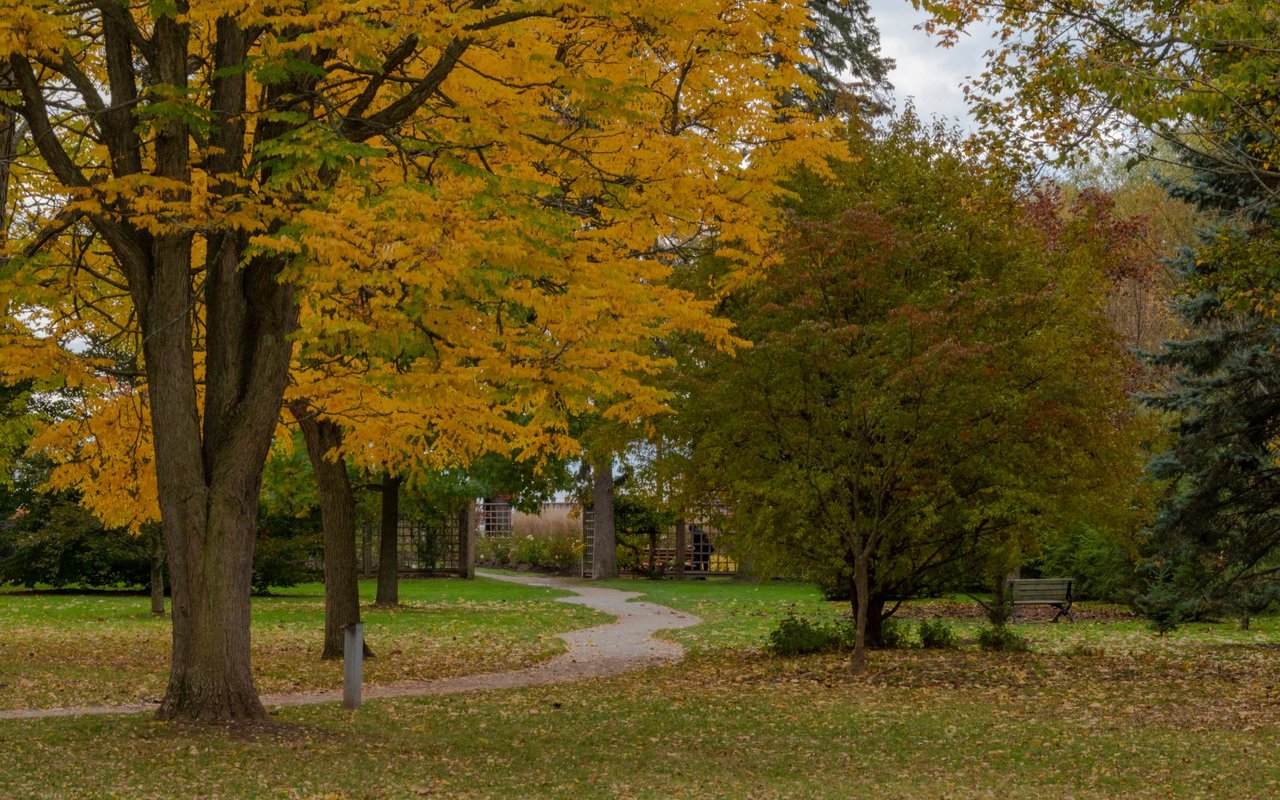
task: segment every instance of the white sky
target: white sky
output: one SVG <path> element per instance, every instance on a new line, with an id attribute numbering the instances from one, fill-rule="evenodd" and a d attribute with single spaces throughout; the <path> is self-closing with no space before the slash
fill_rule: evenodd
<path id="1" fill-rule="evenodd" d="M 937 40 L 915 27 L 928 19 L 926 14 L 915 11 L 907 0 L 870 0 L 870 9 L 881 36 L 881 53 L 896 60 L 896 68 L 890 75 L 899 111 L 907 98 L 914 98 L 917 113 L 924 121 L 938 117 L 957 124 L 967 130 L 973 127 L 964 102 L 962 87 L 967 77 L 981 72 L 984 52 L 992 46 L 985 34 L 963 37 L 955 47 L 945 49 L 937 47 Z"/>

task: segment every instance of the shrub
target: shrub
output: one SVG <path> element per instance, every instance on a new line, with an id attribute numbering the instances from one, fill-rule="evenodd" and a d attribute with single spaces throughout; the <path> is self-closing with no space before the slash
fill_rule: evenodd
<path id="1" fill-rule="evenodd" d="M 847 601 L 851 599 L 851 574 L 846 570 L 829 569 L 821 571 L 811 576 L 824 600 L 833 601 Z"/>
<path id="2" fill-rule="evenodd" d="M 957 638 L 952 628 L 945 620 L 938 619 L 922 620 L 919 624 L 919 634 L 922 646 L 928 649 L 954 649 L 957 645 Z"/>
<path id="3" fill-rule="evenodd" d="M 908 646 L 908 638 L 907 627 L 894 619 L 890 618 L 882 621 L 882 647 L 889 649 L 896 649 Z M 856 630 L 854 624 L 850 624 L 851 630 Z"/>
<path id="4" fill-rule="evenodd" d="M 1134 546 L 1113 533 L 1087 526 L 1081 526 L 1063 537 L 1049 540 L 1044 544 L 1039 566 L 1039 573 L 1046 577 L 1068 576 L 1076 578 L 1073 590 L 1078 599 L 1093 599 L 1114 602 L 1128 602 L 1138 588 L 1138 566 L 1135 560 Z"/>
<path id="5" fill-rule="evenodd" d="M 71 585 L 97 586 L 146 585 L 150 578 L 150 544 L 145 537 L 134 536 L 122 529 L 106 529 L 68 493 L 38 494 L 24 510 L 25 514 L 0 526 L 0 582 L 31 587 L 42 584 L 60 587 Z"/>
<path id="6" fill-rule="evenodd" d="M 487 535 L 480 538 L 477 543 L 477 560 L 481 563 L 492 566 L 508 566 L 512 564 L 512 552 L 515 539 L 510 535 Z"/>
<path id="7" fill-rule="evenodd" d="M 272 536 L 260 535 L 255 547 L 252 570 L 251 586 L 254 594 L 264 594 L 272 587 L 286 587 L 319 578 L 321 570 L 316 566 L 320 561 L 323 546 L 321 534 L 300 533 L 292 536 Z"/>
<path id="8" fill-rule="evenodd" d="M 418 568 L 424 570 L 433 570 L 439 562 L 442 554 L 442 548 L 438 532 L 434 529 L 428 529 L 413 540 Z"/>
<path id="9" fill-rule="evenodd" d="M 531 535 L 516 537 L 511 553 L 511 559 L 514 564 L 527 566 L 533 568 L 539 568 L 545 566 L 549 559 L 549 553 L 548 540 Z"/>
<path id="10" fill-rule="evenodd" d="M 561 572 L 570 572 L 580 567 L 583 551 L 583 544 L 580 532 L 559 532 L 547 537 L 547 565 Z"/>
<path id="11" fill-rule="evenodd" d="M 1174 631 L 1184 621 L 1195 618 L 1198 610 L 1195 602 L 1189 602 L 1175 582 L 1172 569 L 1166 566 L 1157 571 L 1148 587 L 1146 592 L 1136 598 L 1133 604 L 1134 608 L 1147 617 L 1150 627 L 1158 634 L 1162 636 Z"/>
<path id="12" fill-rule="evenodd" d="M 837 627 L 814 622 L 789 612 L 770 633 L 766 645 L 766 651 L 779 656 L 791 656 L 831 651 L 839 649 L 842 644 L 842 634 Z"/>
<path id="13" fill-rule="evenodd" d="M 998 652 L 1026 652 L 1029 648 L 1025 639 L 1006 626 L 993 626 L 979 632 L 978 639 L 980 647 L 984 650 Z"/>
<path id="14" fill-rule="evenodd" d="M 646 564 L 641 552 L 640 548 L 618 546 L 615 555 L 618 571 L 624 573 L 642 572 L 645 568 Z M 618 540 L 619 545 L 624 544 L 621 535 Z"/>
<path id="15" fill-rule="evenodd" d="M 495 536 L 483 536 L 477 543 L 477 561 L 486 565 L 513 568 L 549 569 L 561 572 L 571 572 L 580 567 L 583 549 L 580 532 L 562 530 L 535 534 Z"/>

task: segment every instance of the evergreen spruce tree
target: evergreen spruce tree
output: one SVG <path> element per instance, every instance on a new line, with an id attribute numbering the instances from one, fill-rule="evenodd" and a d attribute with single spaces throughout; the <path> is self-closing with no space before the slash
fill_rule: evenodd
<path id="1" fill-rule="evenodd" d="M 803 106 L 816 113 L 826 116 L 851 110 L 842 106 L 841 98 L 853 101 L 863 112 L 873 116 L 887 113 L 891 107 L 888 74 L 894 65 L 894 61 L 881 55 L 879 32 L 872 18 L 867 0 L 808 0 L 810 25 L 806 32 L 812 64 L 802 65 L 801 69 L 814 80 L 818 91 L 813 96 L 799 93 L 786 99 L 790 104 Z"/>
<path id="2" fill-rule="evenodd" d="M 1280 324 L 1257 299 L 1256 273 L 1280 241 L 1275 204 L 1244 171 L 1234 173 L 1191 153 L 1183 156 L 1193 175 L 1173 193 L 1219 215 L 1222 222 L 1201 234 L 1200 244 L 1181 253 L 1173 263 L 1185 292 L 1179 308 L 1191 335 L 1170 344 L 1153 360 L 1173 373 L 1173 385 L 1165 394 L 1149 399 L 1152 405 L 1176 414 L 1175 443 L 1150 463 L 1153 475 L 1168 482 L 1168 492 L 1151 532 L 1148 591 L 1136 604 L 1165 630 L 1182 620 L 1225 611 L 1237 613 L 1244 622 L 1271 601 L 1280 559 Z"/>

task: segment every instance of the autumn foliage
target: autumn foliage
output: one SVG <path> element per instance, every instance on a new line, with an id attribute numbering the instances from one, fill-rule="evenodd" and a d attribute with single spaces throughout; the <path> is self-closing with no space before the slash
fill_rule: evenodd
<path id="1" fill-rule="evenodd" d="M 1139 425 L 1124 390 L 1132 358 L 1122 349 L 1105 311 L 1109 273 L 1121 266 L 1093 235 L 1105 216 L 1085 202 L 1071 207 L 1050 193 L 1021 198 L 1010 175 L 981 166 L 961 153 L 954 140 L 907 117 L 885 134 L 854 129 L 849 147 L 855 159 L 834 165 L 835 179 L 801 178 L 778 269 L 726 300 L 727 311 L 754 346 L 732 358 L 701 353 L 690 359 L 692 381 L 685 409 L 701 480 L 727 510 L 721 522 L 756 563 L 786 564 L 814 575 L 837 575 L 852 594 L 859 627 L 853 665 L 860 669 L 866 627 L 874 644 L 892 600 L 997 578 L 1035 552 L 1041 539 L 1083 520 L 1121 526 L 1131 524 L 1129 496 L 1140 472 Z"/>
<path id="2" fill-rule="evenodd" d="M 248 667 L 248 571 L 261 470 L 289 383 L 329 414 L 364 425 L 359 441 L 385 443 L 380 460 L 465 458 L 498 442 L 524 453 L 567 448 L 564 414 L 587 405 L 628 418 L 662 403 L 640 378 L 656 364 L 637 342 L 677 327 L 724 340 L 703 303 L 662 286 L 671 258 L 718 237 L 723 254 L 748 269 L 765 249 L 779 172 L 827 152 L 805 113 L 773 114 L 773 100 L 811 84 L 801 70 L 805 7 L 794 2 L 518 3 L 181 2 L 140 6 L 7 0 L 0 7 L 0 54 L 7 64 L 1 99 L 21 117 L 26 130 L 10 178 L 16 212 L 3 273 L 6 304 L 0 351 L 4 376 L 83 391 L 86 414 L 102 407 L 122 424 L 64 432 L 64 453 L 83 466 L 69 482 L 91 483 L 144 449 L 149 426 L 174 594 L 174 667 L 163 716 L 196 720 L 261 716 Z M 103 502 L 148 507 L 145 480 L 130 492 L 102 494 Z"/>

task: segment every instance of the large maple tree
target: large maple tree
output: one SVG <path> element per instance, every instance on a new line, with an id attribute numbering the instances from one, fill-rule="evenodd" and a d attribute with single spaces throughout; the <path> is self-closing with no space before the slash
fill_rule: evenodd
<path id="1" fill-rule="evenodd" d="M 3 351 L 7 375 L 96 386 L 96 402 L 146 404 L 154 456 L 154 474 L 173 587 L 173 660 L 161 718 L 198 720 L 251 719 L 263 716 L 249 667 L 249 577 L 261 472 L 289 381 L 300 319 L 350 319 L 325 304 L 357 302 L 428 322 L 423 342 L 461 343 L 450 355 L 487 371 L 530 419 L 554 421 L 562 405 L 591 401 L 584 382 L 548 375 L 548 349 L 578 364 L 568 375 L 602 374 L 623 385 L 650 366 L 594 329 L 612 325 L 623 339 L 666 327 L 695 328 L 719 336 L 703 305 L 662 287 L 669 255 L 715 232 L 728 256 L 749 265 L 769 236 L 773 177 L 792 162 L 821 152 L 805 114 L 776 115 L 771 101 L 808 82 L 800 70 L 804 6 L 786 2 L 462 2 L 237 1 L 66 4 L 47 0 L 6 0 L 0 6 L 0 52 L 10 71 L 0 101 L 19 115 L 25 129 L 10 184 L 22 216 L 3 274 L 11 288 Z M 480 336 L 467 314 L 431 315 L 433 301 L 468 289 L 492 319 L 522 321 L 525 341 Z M 364 323 L 388 331 L 390 315 L 370 314 Z M 102 347 L 67 346 L 86 330 Z"/>

